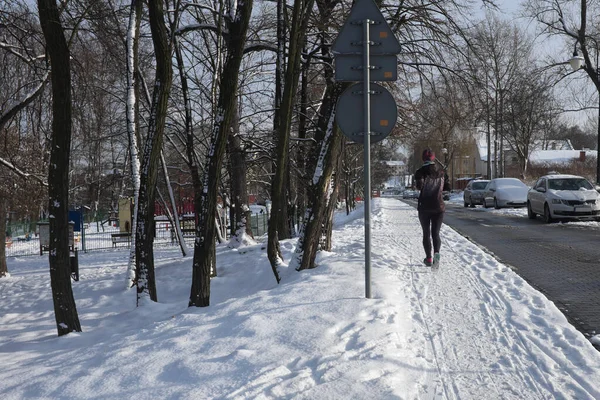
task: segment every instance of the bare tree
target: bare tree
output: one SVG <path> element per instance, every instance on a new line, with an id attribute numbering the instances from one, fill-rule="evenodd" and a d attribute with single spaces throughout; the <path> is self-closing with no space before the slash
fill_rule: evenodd
<path id="1" fill-rule="evenodd" d="M 596 2 L 585 0 L 574 2 L 566 0 L 526 0 L 525 5 L 525 14 L 537 21 L 541 26 L 543 34 L 554 39 L 562 39 L 566 49 L 573 49 L 573 57 L 582 57 L 583 64 L 581 68 L 593 83 L 600 97 L 600 30 L 597 23 L 597 17 L 600 10 L 600 5 Z M 548 60 L 549 67 L 558 67 L 559 80 L 573 72 L 566 70 L 567 66 L 565 50 Z M 600 185 L 600 157 L 596 166 L 596 183 Z M 598 139 L 600 142 L 600 121 L 598 125 Z M 599 121 L 600 119 L 600 107 L 599 109 Z"/>
<path id="2" fill-rule="evenodd" d="M 136 272 L 137 300 L 138 304 L 146 298 L 157 302 L 156 286 L 154 270 L 153 239 L 154 241 L 154 210 L 156 191 L 157 174 L 160 167 L 160 158 L 164 133 L 169 95 L 172 81 L 171 48 L 171 41 L 166 28 L 163 4 L 163 0 L 149 0 L 148 5 L 150 26 L 154 47 L 156 63 L 156 71 L 147 136 L 143 147 L 140 174 L 140 188 L 138 202 L 139 222 L 136 227 Z"/>
<path id="3" fill-rule="evenodd" d="M 49 199 L 48 209 L 51 217 L 49 226 L 50 236 L 49 256 L 51 284 L 58 335 L 62 336 L 74 331 L 79 333 L 81 329 L 71 285 L 68 212 L 69 202 L 68 181 L 71 134 L 71 94 L 70 55 L 60 18 L 58 8 L 54 0 L 38 0 L 38 5 L 40 22 L 46 43 L 46 47 L 50 62 L 53 100 L 52 105 L 53 115 L 51 150 L 48 181 L 49 185 L 48 195 Z"/>
<path id="4" fill-rule="evenodd" d="M 218 185 L 221 173 L 221 167 L 232 123 L 236 113 L 236 99 L 239 80 L 239 73 L 241 61 L 247 39 L 246 35 L 254 2 L 248 1 L 228 4 L 228 11 L 224 16 L 228 35 L 225 42 L 226 56 L 219 87 L 216 118 L 213 126 L 209 152 L 204 171 L 202 186 L 198 185 L 199 177 L 192 178 L 195 182 L 195 200 L 198 217 L 193 264 L 192 284 L 189 305 L 199 307 L 209 306 L 210 302 L 210 278 L 212 271 L 216 269 L 215 256 L 215 247 L 216 233 L 215 219 L 217 203 Z M 198 173 L 197 169 L 192 169 L 193 174 Z"/>
<path id="5" fill-rule="evenodd" d="M 557 114 L 552 91 L 552 82 L 547 78 L 543 81 L 540 75 L 534 72 L 520 76 L 515 82 L 515 88 L 502 93 L 502 122 L 505 127 L 503 131 L 512 150 L 516 153 L 520 169 L 520 177 L 524 180 L 527 176 L 527 169 L 529 162 L 529 157 L 537 141 L 542 138 L 548 121 L 556 121 Z"/>
<path id="6" fill-rule="evenodd" d="M 285 74 L 282 100 L 276 118 L 275 126 L 277 129 L 276 136 L 275 163 L 276 167 L 273 178 L 271 188 L 272 210 L 269 222 L 267 252 L 270 263 L 277 282 L 281 279 L 278 270 L 282 260 L 282 256 L 279 244 L 280 229 L 287 224 L 287 198 L 285 190 L 285 183 L 291 130 L 292 112 L 299 80 L 301 55 L 308 26 L 309 18 L 312 12 L 314 0 L 295 0 L 292 15 L 292 25 L 290 36 L 287 68 Z M 284 236 L 288 232 L 281 232 Z"/>

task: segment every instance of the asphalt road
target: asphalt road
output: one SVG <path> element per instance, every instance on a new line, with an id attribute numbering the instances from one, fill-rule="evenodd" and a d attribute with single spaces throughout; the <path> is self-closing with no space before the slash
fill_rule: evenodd
<path id="1" fill-rule="evenodd" d="M 600 224 L 555 223 L 551 224 L 544 223 L 539 216 L 534 220 L 530 220 L 524 215 L 507 215 L 500 210 L 484 209 L 479 206 L 475 209 L 465 208 L 460 204 L 448 203 L 444 222 L 470 240 L 483 247 L 503 263 L 509 266 L 529 283 L 557 305 L 575 327 L 588 337 L 600 333 Z"/>

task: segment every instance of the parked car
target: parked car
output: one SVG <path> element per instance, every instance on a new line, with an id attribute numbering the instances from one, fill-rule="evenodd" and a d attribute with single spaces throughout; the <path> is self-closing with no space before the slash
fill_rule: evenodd
<path id="1" fill-rule="evenodd" d="M 418 199 L 419 195 L 419 191 L 411 190 L 405 190 L 403 193 L 402 198 L 405 199 Z"/>
<path id="2" fill-rule="evenodd" d="M 595 219 L 600 220 L 600 195 L 589 181 L 581 176 L 560 174 L 542 176 L 528 193 L 527 198 L 527 209 L 529 218 L 534 219 L 538 214 L 543 216 L 545 222 L 549 223 L 556 219 Z"/>
<path id="3" fill-rule="evenodd" d="M 483 204 L 483 197 L 484 191 L 487 185 L 491 181 L 480 179 L 476 179 L 470 181 L 467 185 L 463 193 L 464 207 L 468 207 L 469 206 L 473 208 L 478 204 L 481 205 Z"/>
<path id="4" fill-rule="evenodd" d="M 527 203 L 527 194 L 530 188 L 517 178 L 494 178 L 487 184 L 484 190 L 483 201 L 483 206 L 487 208 L 492 206 L 497 209 L 505 207 L 525 207 Z"/>

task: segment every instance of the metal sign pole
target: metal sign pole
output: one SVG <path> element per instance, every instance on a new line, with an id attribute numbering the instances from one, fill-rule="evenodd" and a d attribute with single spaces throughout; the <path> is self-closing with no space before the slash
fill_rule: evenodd
<path id="1" fill-rule="evenodd" d="M 366 298 L 371 298 L 371 203 L 370 144 L 383 140 L 388 136 L 396 123 L 397 111 L 395 100 L 389 91 L 376 83 L 371 84 L 371 80 L 376 81 L 397 81 L 397 56 L 401 49 L 400 44 L 392 31 L 374 0 L 356 0 L 332 47 L 335 58 L 335 80 L 353 82 L 362 80 L 362 91 L 360 82 L 349 87 L 340 95 L 336 107 L 336 121 L 342 132 L 349 140 L 357 143 L 364 142 L 364 210 L 365 232 L 365 286 Z M 371 116 L 375 121 L 376 136 L 371 137 Z M 371 33 L 376 39 L 376 45 L 371 49 Z M 362 43 L 362 55 L 356 47 Z M 374 107 L 371 111 L 371 101 Z M 363 114 L 359 112 L 362 106 Z M 371 98 L 374 91 L 376 95 Z"/>
<path id="2" fill-rule="evenodd" d="M 371 298 L 371 245 L 370 241 L 371 237 L 371 193 L 370 170 L 370 135 L 371 131 L 370 120 L 370 27 L 371 21 L 366 18 L 363 23 L 363 70 L 364 128 L 364 209 L 365 231 L 365 286 L 366 298 Z"/>

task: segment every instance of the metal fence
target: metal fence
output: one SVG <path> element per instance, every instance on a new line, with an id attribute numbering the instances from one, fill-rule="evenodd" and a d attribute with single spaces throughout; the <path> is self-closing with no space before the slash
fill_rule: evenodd
<path id="1" fill-rule="evenodd" d="M 79 232 L 74 232 L 73 244 L 76 249 L 84 252 L 127 247 L 131 246 L 131 236 L 126 233 L 121 233 L 119 228 L 113 224 L 103 224 L 94 222 L 84 224 L 84 229 Z M 6 243 L 6 257 L 38 255 L 43 255 L 39 234 L 35 224 L 22 224 L 20 225 L 11 225 L 7 232 L 10 236 Z M 156 220 L 156 232 L 154 242 L 154 246 L 179 246 L 173 231 L 171 225 L 168 221 Z M 268 227 L 268 217 L 264 214 L 251 215 L 251 228 L 254 236 L 258 237 L 267 233 Z M 182 225 L 184 240 L 193 242 L 195 235 L 194 230 Z"/>
<path id="2" fill-rule="evenodd" d="M 264 213 L 259 214 L 253 214 L 251 217 L 251 229 L 253 234 L 255 238 L 263 235 L 268 232 L 268 215 Z"/>

